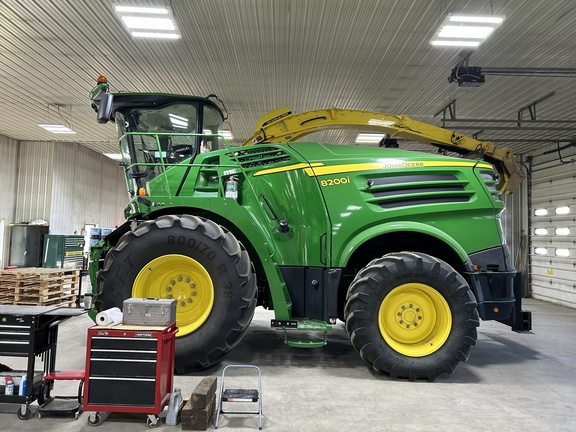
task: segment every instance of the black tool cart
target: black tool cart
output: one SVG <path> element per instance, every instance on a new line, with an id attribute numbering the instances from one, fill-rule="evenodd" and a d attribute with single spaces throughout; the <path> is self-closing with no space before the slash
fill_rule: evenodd
<path id="1" fill-rule="evenodd" d="M 20 404 L 17 413 L 18 417 L 23 420 L 30 418 L 32 414 L 29 404 L 39 399 L 44 399 L 46 395 L 42 395 L 41 391 L 49 393 L 51 387 L 42 384 L 44 375 L 54 371 L 55 367 L 58 325 L 67 319 L 86 312 L 81 309 L 53 306 L 36 306 L 0 305 L 0 356 L 13 357 L 27 357 L 27 370 L 3 372 L 0 375 L 4 377 L 9 376 L 16 378 L 13 395 L 6 395 L 4 387 L 0 388 L 0 403 L 15 403 Z M 19 396 L 20 377 L 26 376 L 26 384 L 24 394 Z M 42 370 L 36 370 L 36 360 L 38 356 L 43 364 Z"/>

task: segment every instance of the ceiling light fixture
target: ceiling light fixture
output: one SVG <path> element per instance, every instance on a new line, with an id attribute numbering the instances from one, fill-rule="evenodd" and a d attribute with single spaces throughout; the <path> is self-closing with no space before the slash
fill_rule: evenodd
<path id="1" fill-rule="evenodd" d="M 434 46 L 454 46 L 474 48 L 480 46 L 494 31 L 504 21 L 505 17 L 501 16 L 492 16 L 484 15 L 474 16 L 449 14 L 444 20 L 435 33 L 434 39 L 430 40 L 430 44 Z"/>
<path id="2" fill-rule="evenodd" d="M 358 143 L 379 143 L 382 139 L 386 137 L 386 134 L 379 134 L 363 133 L 359 133 L 356 138 L 355 142 Z"/>
<path id="3" fill-rule="evenodd" d="M 188 127 L 188 119 L 171 113 L 169 113 L 169 118 L 173 127 L 176 128 L 187 129 Z"/>
<path id="4" fill-rule="evenodd" d="M 171 11 L 168 7 L 145 7 L 116 5 L 114 8 L 117 14 L 121 19 L 127 29 L 133 37 L 172 39 L 179 39 L 180 35 L 176 26 L 174 18 Z"/>
<path id="5" fill-rule="evenodd" d="M 38 126 L 52 133 L 59 134 L 75 134 L 76 132 L 67 127 L 67 126 L 55 124 L 38 124 Z"/>
<path id="6" fill-rule="evenodd" d="M 218 134 L 221 135 L 224 139 L 229 140 L 233 139 L 233 136 L 230 130 L 220 130 L 219 129 Z"/>
<path id="7" fill-rule="evenodd" d="M 122 159 L 122 155 L 119 153 L 104 153 L 104 157 L 105 156 L 109 158 L 114 160 L 121 161 Z"/>

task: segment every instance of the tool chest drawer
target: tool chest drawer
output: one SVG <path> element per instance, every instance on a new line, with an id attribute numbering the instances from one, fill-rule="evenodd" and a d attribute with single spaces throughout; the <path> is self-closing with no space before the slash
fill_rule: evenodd
<path id="1" fill-rule="evenodd" d="M 140 336 L 136 337 L 117 337 L 93 336 L 91 341 L 93 350 L 123 350 L 132 351 L 130 350 L 139 351 L 157 351 L 157 339 L 152 338 L 150 333 L 150 337 L 146 337 Z M 150 332 L 146 332 L 147 335 Z"/>
<path id="2" fill-rule="evenodd" d="M 130 360 L 120 359 L 98 358 L 92 358 L 90 364 L 91 375 L 96 377 L 99 376 L 104 377 L 108 376 L 113 377 L 156 377 L 156 360 Z"/>
<path id="3" fill-rule="evenodd" d="M 89 399 L 91 404 L 113 405 L 134 406 L 144 406 L 153 407 L 155 403 L 155 377 L 148 379 L 124 378 L 98 377 L 89 377 L 90 390 Z"/>

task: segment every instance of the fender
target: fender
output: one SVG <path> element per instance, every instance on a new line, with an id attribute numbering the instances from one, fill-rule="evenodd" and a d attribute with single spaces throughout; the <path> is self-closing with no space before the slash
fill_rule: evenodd
<path id="1" fill-rule="evenodd" d="M 432 226 L 418 222 L 408 221 L 396 221 L 372 227 L 359 233 L 349 240 L 348 244 L 343 248 L 343 252 L 335 266 L 338 267 L 345 267 L 350 259 L 351 255 L 363 244 L 367 241 L 373 238 L 390 233 L 405 232 L 414 232 L 432 236 L 442 241 L 451 247 L 457 254 L 464 264 L 468 259 L 468 255 L 455 239 L 444 232 Z"/>

